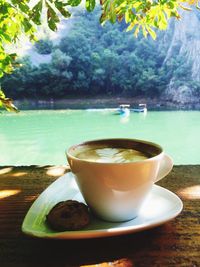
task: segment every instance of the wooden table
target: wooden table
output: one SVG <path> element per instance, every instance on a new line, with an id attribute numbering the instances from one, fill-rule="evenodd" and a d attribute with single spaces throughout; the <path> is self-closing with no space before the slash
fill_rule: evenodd
<path id="1" fill-rule="evenodd" d="M 86 240 L 45 240 L 34 238 L 24 235 L 21 231 L 21 225 L 26 214 L 32 203 L 44 189 L 65 172 L 67 171 L 67 167 L 46 166 L 44 167 L 35 166 L 25 167 L 0 167 L 0 266 L 3 267 L 20 266 L 18 267 L 47 266 L 63 267 L 72 266 L 122 266 L 149 267 L 156 266 L 161 267 L 170 266 L 179 267 L 177 266 L 195 267 L 200 266 L 200 165 L 196 166 L 175 166 L 170 174 L 158 184 L 165 187 L 177 194 L 183 200 L 184 208 L 181 214 L 173 220 L 153 229 L 138 233 L 128 235 L 105 238 Z"/>

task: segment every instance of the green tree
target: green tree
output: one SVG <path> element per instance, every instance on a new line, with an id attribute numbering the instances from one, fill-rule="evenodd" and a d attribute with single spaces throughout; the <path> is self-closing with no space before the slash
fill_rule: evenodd
<path id="1" fill-rule="evenodd" d="M 37 52 L 42 55 L 47 55 L 52 53 L 53 43 L 51 40 L 47 39 L 41 39 L 43 40 L 38 40 L 40 41 L 36 42 L 35 47 Z"/>
<path id="2" fill-rule="evenodd" d="M 165 63 L 166 51 L 167 44 L 165 35 L 158 34 L 157 42 L 153 41 L 150 37 L 144 38 L 141 33 L 136 40 L 131 34 L 123 31 L 125 26 L 124 23 L 112 25 L 108 24 L 101 28 L 97 22 L 99 14 L 98 8 L 93 13 L 81 12 L 75 12 L 76 18 L 64 37 L 52 48 L 51 61 L 47 64 L 42 64 L 36 67 L 32 65 L 30 61 L 25 60 L 21 62 L 22 68 L 14 71 L 12 75 L 6 75 L 3 80 L 2 84 L 5 88 L 5 92 L 12 97 L 17 98 L 25 97 L 38 99 L 51 97 L 56 98 L 79 96 L 107 95 L 130 96 L 158 96 L 163 93 L 171 79 L 176 80 L 176 84 L 190 83 L 190 87 L 194 85 L 198 94 L 198 87 L 194 82 L 190 72 L 187 70 L 192 68 L 184 57 L 181 58 L 176 54 Z M 173 33 L 173 26 L 167 32 L 167 36 Z"/>
<path id="3" fill-rule="evenodd" d="M 36 40 L 35 34 L 39 25 L 46 23 L 51 30 L 55 31 L 60 20 L 60 15 L 66 18 L 70 17 L 69 7 L 79 6 L 82 2 L 82 0 L 70 0 L 66 1 L 62 0 L 36 0 L 34 5 L 31 5 L 32 1 L 28 0 L 1 0 L 0 5 L 0 78 L 6 73 L 11 73 L 16 65 L 15 59 L 17 54 L 11 54 L 7 51 L 6 46 L 16 43 L 20 36 L 23 34 L 27 35 L 30 40 Z M 125 0 L 100 0 L 101 9 L 100 22 L 104 23 L 109 20 L 112 23 L 125 21 L 127 27 L 127 31 L 133 31 L 136 37 L 140 31 L 146 37 L 149 33 L 154 40 L 156 37 L 155 29 L 163 30 L 167 28 L 168 20 L 172 17 L 180 18 L 178 10 L 180 6 L 187 10 L 188 8 L 184 7 L 180 4 L 180 0 L 159 0 L 155 1 L 149 0 L 133 0 L 129 1 Z M 85 0 L 85 6 L 88 11 L 93 11 L 96 4 L 96 0 Z M 7 108 L 12 101 L 6 98 L 2 91 L 0 97 L 0 105 L 5 105 Z M 198 0 L 184 0 L 187 3 L 198 6 Z"/>

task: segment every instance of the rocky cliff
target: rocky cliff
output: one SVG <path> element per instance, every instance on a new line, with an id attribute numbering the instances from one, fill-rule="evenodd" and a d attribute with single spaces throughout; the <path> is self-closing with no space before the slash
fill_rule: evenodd
<path id="1" fill-rule="evenodd" d="M 181 15 L 181 21 L 171 21 L 169 28 L 164 35 L 161 42 L 163 49 L 163 45 L 165 42 L 166 54 L 163 65 L 167 66 L 168 63 L 174 58 L 184 58 L 185 73 L 179 74 L 184 76 L 185 82 L 182 84 L 176 85 L 176 78 L 174 75 L 169 81 L 169 83 L 163 96 L 164 99 L 182 104 L 186 104 L 199 105 L 199 89 L 198 89 L 200 81 L 200 20 L 200 11 L 196 11 L 188 12 L 184 11 Z M 177 67 L 180 68 L 180 66 Z"/>

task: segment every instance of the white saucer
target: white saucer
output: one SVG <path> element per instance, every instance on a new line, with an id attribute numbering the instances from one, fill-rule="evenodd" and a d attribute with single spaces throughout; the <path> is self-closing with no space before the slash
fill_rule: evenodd
<path id="1" fill-rule="evenodd" d="M 148 201 L 144 205 L 138 217 L 130 221 L 121 223 L 113 223 L 104 221 L 97 218 L 93 217 L 88 227 L 82 230 L 76 231 L 57 232 L 50 229 L 46 223 L 46 215 L 55 204 L 63 200 L 72 199 L 84 202 L 82 196 L 77 187 L 73 174 L 69 172 L 55 181 L 37 198 L 29 210 L 22 224 L 22 231 L 26 234 L 40 238 L 61 239 L 73 239 L 94 238 L 112 236 L 132 233 L 155 227 L 164 223 L 176 217 L 181 211 L 183 207 L 182 201 L 173 193 L 168 190 L 156 185 L 154 185 L 151 193 L 150 193 Z"/>

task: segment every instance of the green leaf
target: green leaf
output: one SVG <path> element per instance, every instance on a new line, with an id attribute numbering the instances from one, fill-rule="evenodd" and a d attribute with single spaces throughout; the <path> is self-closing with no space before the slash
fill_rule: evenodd
<path id="1" fill-rule="evenodd" d="M 141 26 L 139 25 L 138 25 L 135 30 L 134 35 L 136 37 L 138 37 L 138 34 Z"/>
<path id="2" fill-rule="evenodd" d="M 170 9 L 174 9 L 174 3 L 175 2 L 171 1 L 167 4 L 169 5 Z"/>
<path id="3" fill-rule="evenodd" d="M 91 12 L 92 11 L 94 10 L 95 6 L 95 0 L 86 0 L 85 4 L 87 11 Z"/>
<path id="4" fill-rule="evenodd" d="M 151 36 L 155 41 L 156 38 L 156 34 L 154 30 L 152 30 L 152 28 L 146 25 L 146 29 Z"/>
<path id="5" fill-rule="evenodd" d="M 143 24 L 142 27 L 142 32 L 144 37 L 146 38 L 148 33 L 145 26 Z"/>
<path id="6" fill-rule="evenodd" d="M 47 22 L 49 27 L 52 31 L 56 31 L 57 30 L 57 26 L 56 23 L 58 23 L 60 21 L 59 18 L 54 10 L 47 2 L 46 0 L 47 12 Z"/>
<path id="7" fill-rule="evenodd" d="M 116 21 L 117 16 L 115 11 L 114 4 L 112 1 L 110 4 L 110 22 L 114 24 Z"/>
<path id="8" fill-rule="evenodd" d="M 18 5 L 21 11 L 27 14 L 29 11 L 29 7 L 26 3 L 22 1 L 18 1 Z"/>
<path id="9" fill-rule="evenodd" d="M 103 10 L 105 13 L 109 13 L 110 9 L 110 0 L 105 0 L 103 3 Z"/>
<path id="10" fill-rule="evenodd" d="M 52 20 L 56 23 L 60 21 L 59 18 L 56 13 L 54 9 L 47 3 L 46 2 L 47 10 L 47 20 Z"/>
<path id="11" fill-rule="evenodd" d="M 26 18 L 24 18 L 24 20 L 22 22 L 24 29 L 25 32 L 28 32 L 32 27 L 32 26 L 28 19 Z"/>
<path id="12" fill-rule="evenodd" d="M 56 7 L 59 11 L 65 18 L 69 18 L 71 15 L 69 11 L 65 8 L 63 3 L 61 2 L 55 2 L 55 5 Z"/>
<path id="13" fill-rule="evenodd" d="M 15 59 L 16 61 L 17 55 L 16 53 L 11 53 L 13 54 L 9 54 L 9 57 L 12 58 L 10 59 L 14 61 Z"/>
<path id="14" fill-rule="evenodd" d="M 0 89 L 0 97 L 4 99 L 5 97 L 5 96 L 4 92 Z"/>
<path id="15" fill-rule="evenodd" d="M 131 23 L 130 24 L 127 28 L 126 30 L 127 32 L 132 30 L 137 23 L 134 21 Z"/>
<path id="16" fill-rule="evenodd" d="M 6 97 L 2 90 L 0 88 L 0 107 L 4 107 L 5 108 L 9 111 L 19 112 L 18 108 L 15 106 L 12 99 Z"/>
<path id="17" fill-rule="evenodd" d="M 110 22 L 114 24 L 116 21 L 116 17 L 117 19 L 116 14 L 115 12 L 112 12 L 110 18 Z"/>
<path id="18" fill-rule="evenodd" d="M 6 56 L 6 54 L 4 53 L 0 53 L 0 61 L 4 60 Z"/>
<path id="19" fill-rule="evenodd" d="M 1 29 L 0 31 L 0 36 L 3 40 L 5 42 L 11 43 L 12 41 L 11 37 L 5 32 L 4 33 Z"/>
<path id="20" fill-rule="evenodd" d="M 166 29 L 168 24 L 164 13 L 161 11 L 159 14 L 159 20 L 158 25 L 159 29 L 163 30 Z"/>
<path id="21" fill-rule="evenodd" d="M 73 7 L 78 6 L 81 2 L 81 0 L 71 0 L 67 1 L 67 4 L 65 4 Z"/>
<path id="22" fill-rule="evenodd" d="M 53 31 L 56 31 L 57 30 L 57 26 L 55 22 L 53 22 L 55 21 L 51 19 L 49 21 L 48 19 L 48 24 L 49 28 Z"/>
<path id="23" fill-rule="evenodd" d="M 102 13 L 100 19 L 100 23 L 103 25 L 107 19 L 107 17 L 105 13 Z"/>
<path id="24" fill-rule="evenodd" d="M 32 8 L 32 12 L 34 12 L 41 13 L 43 4 L 43 1 L 41 0 Z"/>
<path id="25" fill-rule="evenodd" d="M 130 21 L 129 11 L 128 9 L 125 13 L 125 22 L 128 24 Z"/>
<path id="26" fill-rule="evenodd" d="M 33 22 L 37 25 L 40 25 L 41 23 L 41 15 L 43 3 L 43 0 L 41 0 L 32 8 L 31 13 L 31 18 Z"/>

